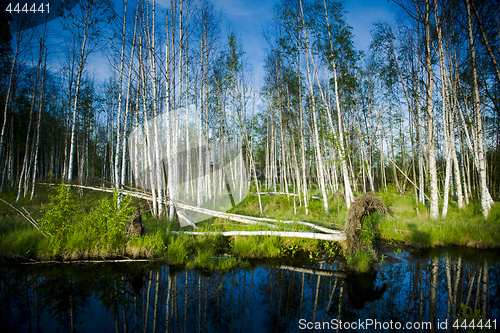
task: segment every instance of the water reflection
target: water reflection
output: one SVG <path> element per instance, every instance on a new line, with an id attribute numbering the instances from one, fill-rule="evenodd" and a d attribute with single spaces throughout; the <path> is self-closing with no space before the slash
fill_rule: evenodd
<path id="1" fill-rule="evenodd" d="M 479 309 L 483 319 L 499 320 L 500 296 L 498 287 L 500 264 L 494 253 L 471 253 L 444 251 L 422 253 L 390 252 L 376 271 L 365 275 L 345 275 L 340 264 L 326 262 L 300 266 L 296 264 L 265 265 L 261 264 L 249 268 L 220 272 L 203 272 L 170 267 L 156 263 L 144 264 L 123 264 L 89 265 L 79 264 L 43 266 L 13 266 L 0 268 L 0 326 L 14 332 L 58 331 L 63 332 L 210 332 L 295 332 L 302 328 L 312 330 L 318 325 L 336 332 L 335 322 L 365 323 L 366 331 L 373 331 L 375 326 L 367 326 L 366 318 L 380 323 L 399 322 L 403 323 L 434 322 L 433 330 L 447 322 L 447 329 L 438 331 L 455 331 L 451 323 L 461 314 L 460 303 Z M 413 331 L 430 331 L 422 328 Z"/>

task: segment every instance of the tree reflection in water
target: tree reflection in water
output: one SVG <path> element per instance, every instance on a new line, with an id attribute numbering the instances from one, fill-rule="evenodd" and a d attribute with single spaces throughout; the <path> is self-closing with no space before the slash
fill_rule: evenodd
<path id="1" fill-rule="evenodd" d="M 299 320 L 304 319 L 308 322 L 330 322 L 334 319 L 352 322 L 369 318 L 382 322 L 413 322 L 422 321 L 441 322 L 462 316 L 460 304 L 479 309 L 483 319 L 499 319 L 500 304 L 499 283 L 500 264 L 492 253 L 473 253 L 442 251 L 415 255 L 404 253 L 392 253 L 392 257 L 398 256 L 400 260 L 386 260 L 371 273 L 363 275 L 346 275 L 340 271 L 338 263 L 318 263 L 301 266 L 257 264 L 253 267 L 222 272 L 216 271 L 209 273 L 152 263 L 112 264 L 92 265 L 88 264 L 29 265 L 4 267 L 0 269 L 0 326 L 3 331 L 27 332 L 50 331 L 70 332 L 79 331 L 94 332 L 219 332 L 229 331 L 248 332 L 296 332 L 299 328 Z"/>

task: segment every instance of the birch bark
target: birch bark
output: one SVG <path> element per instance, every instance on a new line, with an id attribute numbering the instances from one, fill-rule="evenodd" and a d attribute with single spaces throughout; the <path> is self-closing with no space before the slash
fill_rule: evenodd
<path id="1" fill-rule="evenodd" d="M 310 93 L 312 102 L 311 106 L 313 114 L 313 126 L 314 132 L 313 141 L 314 147 L 315 145 L 318 178 L 318 182 L 322 193 L 323 201 L 323 205 L 325 213 L 328 213 L 328 203 L 325 185 L 324 176 L 323 160 L 322 153 L 319 146 L 319 139 L 317 119 L 315 100 L 314 95 L 314 91 L 312 85 L 312 79 L 309 66 L 309 62 L 308 57 L 310 50 L 309 42 L 308 40 L 302 5 L 302 0 L 299 0 L 301 8 L 302 27 L 304 35 L 307 50 L 306 53 L 306 65 L 308 76 L 308 80 Z"/>
<path id="2" fill-rule="evenodd" d="M 425 5 L 424 31 L 425 45 L 425 60 L 427 76 L 426 103 L 427 131 L 428 131 L 429 161 L 430 187 L 430 218 L 435 219 L 439 218 L 438 199 L 437 169 L 436 162 L 436 154 L 434 138 L 434 114 L 432 94 L 434 82 L 433 81 L 433 74 L 431 52 L 430 19 L 431 9 L 429 0 L 425 0 Z"/>
<path id="3" fill-rule="evenodd" d="M 480 192 L 482 212 L 485 219 L 488 215 L 491 207 L 492 201 L 487 185 L 486 170 L 486 164 L 484 151 L 482 118 L 480 104 L 479 89 L 477 79 L 477 67 L 474 42 L 470 5 L 470 0 L 466 0 L 468 29 L 468 35 L 471 59 L 472 67 L 473 91 L 473 102 L 474 118 L 475 122 L 474 126 L 477 132 L 475 150 L 476 148 L 478 159 L 478 168 L 480 180 Z"/>

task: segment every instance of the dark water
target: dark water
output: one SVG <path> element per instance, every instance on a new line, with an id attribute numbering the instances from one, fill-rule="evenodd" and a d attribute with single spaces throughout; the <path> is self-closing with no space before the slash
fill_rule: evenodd
<path id="1" fill-rule="evenodd" d="M 0 270 L 0 330 L 18 332 L 185 332 L 277 332 L 318 331 L 372 331 L 402 331 L 405 326 L 408 332 L 455 331 L 453 324 L 458 315 L 462 315 L 461 302 L 479 310 L 485 324 L 489 322 L 492 330 L 500 325 L 500 257 L 498 252 L 479 252 L 461 249 L 418 252 L 392 249 L 383 251 L 387 256 L 373 273 L 365 275 L 344 275 L 341 263 L 329 262 L 301 264 L 293 263 L 255 264 L 247 268 L 220 272 L 208 272 L 170 267 L 158 263 L 138 264 L 78 264 L 3 266 Z"/>

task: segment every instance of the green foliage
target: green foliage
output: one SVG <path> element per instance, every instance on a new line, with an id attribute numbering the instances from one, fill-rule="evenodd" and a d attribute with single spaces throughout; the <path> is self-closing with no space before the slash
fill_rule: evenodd
<path id="1" fill-rule="evenodd" d="M 96 247 L 102 247 L 103 245 L 109 248 L 114 249 L 124 245 L 124 233 L 127 222 L 135 208 L 130 206 L 130 197 L 126 196 L 119 202 L 119 193 L 115 190 L 112 201 L 106 198 L 101 199 L 99 206 L 83 217 L 77 225 L 78 229 L 87 230 L 87 239 L 89 244 L 95 244 Z"/>
<path id="2" fill-rule="evenodd" d="M 355 252 L 347 256 L 346 255 L 346 260 L 348 268 L 353 271 L 360 273 L 364 273 L 370 270 L 375 258 L 375 255 L 373 251 L 364 249 L 359 247 Z"/>
<path id="3" fill-rule="evenodd" d="M 299 245 L 297 244 L 289 244 L 285 246 L 281 246 L 281 247 L 279 250 L 279 254 L 282 256 L 287 256 L 294 257 L 300 249 Z"/>
<path id="4" fill-rule="evenodd" d="M 72 220 L 75 216 L 78 210 L 78 206 L 74 201 L 70 188 L 62 184 L 56 188 L 56 194 L 51 196 L 50 197 L 50 203 L 46 212 L 40 223 L 40 228 L 54 240 L 54 245 L 58 247 L 65 242 L 68 235 L 71 231 Z"/>
<path id="5" fill-rule="evenodd" d="M 342 251 L 341 248 L 341 247 L 338 242 L 323 241 L 322 244 L 323 249 L 326 256 L 329 257 L 334 257 L 340 255 Z"/>
<path id="6" fill-rule="evenodd" d="M 481 315 L 480 310 L 476 308 L 471 308 L 467 306 L 462 302 L 460 305 L 460 312 L 458 316 L 458 320 L 455 324 L 460 327 L 467 327 L 464 331 L 468 333 L 479 332 L 485 332 L 489 331 L 489 327 L 482 326 L 486 324 L 486 321 L 483 323 Z"/>
<path id="7" fill-rule="evenodd" d="M 93 209 L 87 214 L 76 204 L 70 188 L 62 184 L 56 188 L 56 194 L 51 196 L 47 210 L 40 222 L 41 229 L 50 235 L 48 239 L 41 242 L 39 250 L 41 255 L 51 257 L 61 255 L 65 258 L 77 259 L 85 257 L 101 256 L 105 255 L 110 256 L 119 254 L 124 250 L 127 240 L 124 235 L 125 227 L 130 216 L 136 208 L 130 206 L 131 199 L 127 196 L 119 200 L 119 193 L 115 191 L 112 200 L 104 196 Z M 156 241 L 151 241 L 149 245 L 154 245 L 149 251 L 154 251 L 158 246 Z"/>

